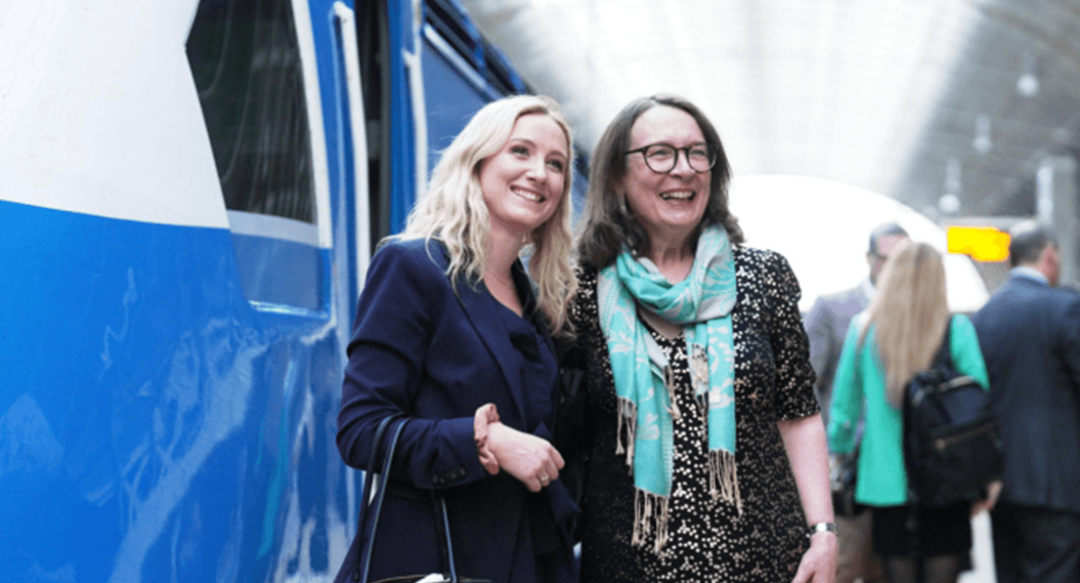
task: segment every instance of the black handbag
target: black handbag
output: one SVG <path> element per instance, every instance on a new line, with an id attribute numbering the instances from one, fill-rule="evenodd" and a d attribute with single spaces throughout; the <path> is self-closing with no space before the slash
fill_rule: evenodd
<path id="1" fill-rule="evenodd" d="M 363 525 L 367 512 L 373 512 L 371 523 L 371 534 L 364 549 L 358 556 L 356 569 L 351 580 L 358 583 L 368 583 L 372 556 L 382 504 L 386 494 L 392 461 L 399 437 L 408 419 L 391 416 L 382 420 L 376 429 L 363 486 L 359 525 Z M 379 580 L 372 583 L 491 583 L 491 580 L 458 577 L 450 533 L 449 518 L 445 501 L 439 492 L 433 492 L 436 509 L 436 522 L 440 523 L 445 547 L 442 554 L 447 571 L 434 573 L 398 576 Z M 373 470 L 376 466 L 377 454 L 388 427 L 391 434 L 381 471 L 378 475 L 383 476 L 373 500 L 370 494 L 372 485 L 376 476 Z"/>

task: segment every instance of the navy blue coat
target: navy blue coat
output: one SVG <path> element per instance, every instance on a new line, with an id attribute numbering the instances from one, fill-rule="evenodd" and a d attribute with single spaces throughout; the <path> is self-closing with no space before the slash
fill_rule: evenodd
<path id="1" fill-rule="evenodd" d="M 1057 289 L 1027 277 L 1013 276 L 972 319 L 979 338 L 1000 423 L 1005 456 L 1004 483 L 1001 501 L 1080 512 L 1080 294 L 1066 289 Z"/>
<path id="2" fill-rule="evenodd" d="M 526 391 L 522 369 L 513 364 L 522 360 L 504 324 L 505 310 L 481 284 L 474 289 L 464 280 L 451 287 L 444 248 L 438 241 L 388 241 L 373 257 L 359 302 L 345 375 L 336 442 L 343 460 L 352 467 L 366 469 L 374 431 L 381 419 L 394 414 L 410 418 L 400 438 L 376 538 L 371 580 L 406 574 L 441 571 L 431 491 L 439 490 L 447 502 L 459 575 L 510 583 L 563 580 L 570 574 L 571 550 L 553 516 L 565 517 L 577 509 L 558 480 L 535 495 L 505 471 L 491 477 L 481 466 L 474 440 L 473 417 L 479 406 L 494 402 L 504 424 L 551 440 L 557 389 L 553 378 L 548 394 Z M 554 351 L 520 262 L 514 267 L 515 282 L 547 351 Z M 361 549 L 371 532 L 366 523 L 352 544 L 336 580 L 350 582 Z M 561 558 L 553 567 L 561 576 L 537 574 L 533 555 L 550 551 Z"/>

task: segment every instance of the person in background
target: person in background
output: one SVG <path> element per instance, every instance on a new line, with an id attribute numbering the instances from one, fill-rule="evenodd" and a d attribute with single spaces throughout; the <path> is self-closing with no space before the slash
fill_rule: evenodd
<path id="1" fill-rule="evenodd" d="M 827 423 L 835 371 L 851 320 L 857 314 L 867 308 L 874 296 L 880 273 L 888 255 L 897 244 L 908 239 L 908 234 L 898 223 L 884 223 L 871 232 L 866 257 L 869 268 L 869 277 L 851 289 L 819 297 L 812 306 L 805 321 L 810 344 L 810 360 L 817 375 L 815 391 Z M 864 583 L 879 583 L 885 580 L 880 558 L 873 555 L 871 548 L 871 517 L 869 512 L 861 512 L 852 516 L 836 516 L 839 552 L 836 583 L 854 583 L 861 578 Z"/>
<path id="2" fill-rule="evenodd" d="M 438 491 L 446 502 L 457 570 L 462 576 L 511 583 L 575 582 L 573 551 L 562 525 L 577 510 L 558 478 L 564 460 L 550 443 L 557 397 L 557 367 L 549 331 L 563 328 L 566 304 L 576 285 L 569 258 L 572 242 L 570 227 L 571 141 L 569 129 L 553 100 L 534 96 L 515 96 L 491 103 L 480 110 L 445 151 L 434 171 L 428 193 L 413 210 L 404 233 L 383 243 L 372 260 L 358 304 L 338 419 L 337 445 L 345 463 L 365 470 L 375 429 L 388 416 L 407 418 L 397 449 L 372 555 L 371 580 L 444 571 L 434 493 Z M 361 551 L 372 534 L 366 520 L 351 546 L 336 581 L 352 581 Z M 531 249 L 530 280 L 519 257 L 527 245 Z"/>
<path id="3" fill-rule="evenodd" d="M 798 313 L 799 285 L 786 260 L 778 253 L 742 247 L 743 233 L 728 209 L 727 186 L 732 173 L 717 130 L 697 107 L 680 97 L 658 95 L 632 101 L 609 124 L 596 148 L 578 245 L 580 288 L 571 308 L 571 320 L 586 354 L 592 443 L 583 504 L 582 581 L 601 583 L 656 581 L 803 583 L 834 580 L 836 543 L 831 504 L 824 428 L 813 392 L 806 336 Z"/>
<path id="4" fill-rule="evenodd" d="M 998 505 L 990 512 L 998 583 L 1047 583 L 1080 581 L 1080 292 L 1057 288 L 1061 260 L 1053 232 L 1033 222 L 1024 222 L 1011 229 L 1010 262 L 1013 267 L 1009 281 L 976 313 L 973 319 L 987 364 L 996 413 L 1001 429 L 1004 454 L 1004 482 Z"/>
<path id="5" fill-rule="evenodd" d="M 882 268 L 889 254 L 900 242 L 908 240 L 909 235 L 898 223 L 885 223 L 877 227 L 871 232 L 866 257 L 869 268 L 868 278 L 854 288 L 821 296 L 815 301 L 806 318 L 806 327 L 810 345 L 810 359 L 817 376 L 815 391 L 823 410 L 823 416 L 828 413 L 835 371 L 851 320 L 854 316 L 867 308 L 874 297 Z M 838 579 L 838 583 L 847 583 L 842 579 Z"/>
<path id="6" fill-rule="evenodd" d="M 966 501 L 943 507 L 931 508 L 909 501 L 903 447 L 903 395 L 906 382 L 917 372 L 928 367 L 941 347 L 947 325 L 950 333 L 950 354 L 955 369 L 987 387 L 986 369 L 972 322 L 962 314 L 950 315 L 946 295 L 945 272 L 941 254 L 928 244 L 903 241 L 893 250 L 883 268 L 876 294 L 868 309 L 851 321 L 835 376 L 828 433 L 831 449 L 841 455 L 853 451 L 861 414 L 866 417 L 859 452 L 855 500 L 871 508 L 873 550 L 882 558 L 889 583 L 955 583 L 966 562 L 972 546 L 971 503 Z M 923 557 L 924 580 L 918 577 L 916 555 Z M 909 518 L 915 516 L 916 530 L 909 530 Z"/>

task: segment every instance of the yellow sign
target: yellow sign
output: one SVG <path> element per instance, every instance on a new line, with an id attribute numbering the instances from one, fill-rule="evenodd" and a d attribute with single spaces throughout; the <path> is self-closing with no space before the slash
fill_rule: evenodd
<path id="1" fill-rule="evenodd" d="M 947 248 L 950 253 L 965 254 L 978 261 L 991 262 L 998 262 L 1006 260 L 1009 255 L 1008 251 L 1010 240 L 1009 234 L 992 227 L 949 226 L 947 230 Z"/>

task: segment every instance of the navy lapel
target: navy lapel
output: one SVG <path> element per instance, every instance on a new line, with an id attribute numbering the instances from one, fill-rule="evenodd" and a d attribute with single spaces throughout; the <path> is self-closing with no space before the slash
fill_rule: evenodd
<path id="1" fill-rule="evenodd" d="M 486 290 L 482 283 L 477 284 L 476 290 L 465 281 L 459 280 L 456 286 L 457 296 L 463 307 L 465 313 L 478 334 L 493 356 L 505 379 L 516 407 L 518 419 L 525 420 L 523 387 L 521 387 L 519 375 L 512 375 L 507 368 L 508 364 L 515 361 L 514 349 L 509 340 L 509 334 L 501 322 L 500 316 L 495 310 L 504 309 Z"/>
<path id="2" fill-rule="evenodd" d="M 558 365 L 558 359 L 546 317 L 539 308 L 537 300 L 537 290 L 520 260 L 512 267 L 512 273 L 519 296 L 523 298 L 523 311 L 535 329 L 539 331 L 549 351 Z"/>

